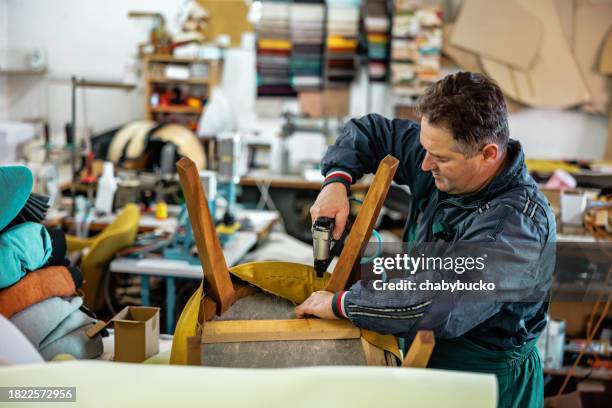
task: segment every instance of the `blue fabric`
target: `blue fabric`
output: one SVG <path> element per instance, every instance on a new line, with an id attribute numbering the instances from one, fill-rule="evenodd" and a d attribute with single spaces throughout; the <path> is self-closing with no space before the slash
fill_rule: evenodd
<path id="1" fill-rule="evenodd" d="M 33 183 L 33 177 L 31 172 L 26 166 L 0 166 L 0 232 L 17 216 L 27 201 L 32 189 Z"/>
<path id="2" fill-rule="evenodd" d="M 42 224 L 27 222 L 12 227 L 4 231 L 0 235 L 0 289 L 10 286 L 19 281 L 28 272 L 39 269 L 45 265 L 49 259 L 52 253 L 52 246 L 51 239 L 46 229 Z"/>

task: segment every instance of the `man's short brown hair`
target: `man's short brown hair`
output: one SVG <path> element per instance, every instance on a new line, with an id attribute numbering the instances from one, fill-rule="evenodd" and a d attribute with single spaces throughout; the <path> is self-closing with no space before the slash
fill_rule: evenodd
<path id="1" fill-rule="evenodd" d="M 495 82 L 481 74 L 468 72 L 460 72 L 448 76 L 430 86 L 417 102 L 417 110 L 420 115 L 426 118 L 431 125 L 443 128 L 451 132 L 461 152 L 466 156 L 470 157 L 477 153 L 483 146 L 489 143 L 495 143 L 504 151 L 509 138 L 509 132 L 507 108 L 501 91 Z"/>

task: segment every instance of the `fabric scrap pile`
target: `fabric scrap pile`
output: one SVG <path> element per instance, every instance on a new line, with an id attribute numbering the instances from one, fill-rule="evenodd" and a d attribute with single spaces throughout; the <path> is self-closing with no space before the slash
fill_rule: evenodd
<path id="1" fill-rule="evenodd" d="M 364 24 L 367 34 L 368 60 L 368 68 L 369 76 L 371 81 L 386 81 L 388 76 L 390 35 L 390 12 L 387 7 L 387 2 L 384 0 L 368 0 L 366 4 L 364 20 Z"/>
<path id="2" fill-rule="evenodd" d="M 439 7 L 427 6 L 421 6 L 417 7 L 409 3 L 398 1 L 395 5 L 395 14 L 393 19 L 391 57 L 391 84 L 394 95 L 397 99 L 406 98 L 410 99 L 423 93 L 427 86 L 441 78 L 442 22 L 442 12 Z"/>
<path id="3" fill-rule="evenodd" d="M 48 208 L 46 197 L 31 193 L 33 177 L 29 169 L 23 166 L 0 167 L 0 194 L 3 198 L 0 202 L 0 314 L 11 321 L 25 336 L 46 360 L 52 360 L 56 355 L 66 353 L 78 358 L 95 358 L 103 353 L 101 336 L 89 339 L 84 332 L 97 321 L 82 306 L 82 299 L 74 294 L 83 282 L 81 272 L 76 268 L 70 266 L 66 256 L 67 249 L 65 233 L 59 229 L 47 229 L 42 223 Z"/>
<path id="4" fill-rule="evenodd" d="M 292 45 L 290 38 L 290 23 L 289 19 L 290 3 L 282 1 L 263 1 L 261 8 L 261 18 L 258 28 L 257 52 L 258 96 L 296 96 L 291 84 L 290 60 Z"/>
<path id="5" fill-rule="evenodd" d="M 291 5 L 290 14 L 291 39 L 292 43 L 291 69 L 293 77 L 293 86 L 295 90 L 320 90 L 323 84 L 322 77 L 323 48 L 325 39 L 324 34 L 325 6 L 321 0 L 299 0 Z"/>
<path id="6" fill-rule="evenodd" d="M 326 67 L 327 87 L 332 87 L 336 86 L 347 87 L 353 80 L 356 74 L 356 57 L 358 45 L 358 29 L 360 14 L 360 0 L 327 0 L 327 56 Z"/>

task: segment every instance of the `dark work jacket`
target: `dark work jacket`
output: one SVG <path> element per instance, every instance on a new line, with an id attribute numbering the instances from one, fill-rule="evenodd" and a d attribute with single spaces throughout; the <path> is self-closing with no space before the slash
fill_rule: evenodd
<path id="1" fill-rule="evenodd" d="M 519 347 L 538 337 L 546 325 L 547 295 L 536 298 L 521 295 L 533 287 L 544 287 L 543 292 L 549 293 L 555 261 L 554 242 L 556 238 L 555 219 L 549 204 L 526 169 L 523 151 L 518 141 L 510 140 L 507 149 L 509 160 L 505 170 L 481 191 L 468 195 L 449 195 L 439 191 L 435 186 L 432 173 L 421 171 L 421 165 L 426 153 L 419 141 L 420 125 L 408 120 L 390 120 L 374 113 L 359 119 L 350 120 L 334 145 L 330 146 L 322 161 L 323 175 L 335 170 L 347 171 L 355 181 L 365 174 L 375 172 L 380 161 L 389 153 L 401 161 L 393 182 L 410 187 L 413 201 L 404 234 L 404 241 L 408 243 L 445 242 L 451 247 L 461 244 L 490 245 L 504 247 L 504 261 L 493 265 L 488 269 L 489 276 L 514 292 L 512 300 L 497 301 L 485 296 L 482 301 L 466 301 L 457 293 L 447 298 L 422 292 L 390 291 L 375 290 L 362 280 L 353 285 L 342 298 L 344 312 L 356 326 L 402 337 L 411 337 L 418 329 L 430 329 L 439 338 L 455 338 L 461 336 L 493 350 L 507 350 Z M 413 279 L 429 276 L 416 274 Z M 524 250 L 526 244 L 531 250 Z"/>

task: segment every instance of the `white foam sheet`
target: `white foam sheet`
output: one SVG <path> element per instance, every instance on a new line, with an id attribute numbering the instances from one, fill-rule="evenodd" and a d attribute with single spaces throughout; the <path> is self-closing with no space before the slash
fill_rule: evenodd
<path id="1" fill-rule="evenodd" d="M 40 364 L 0 367 L 0 383 L 4 386 L 76 386 L 76 403 L 70 403 L 70 407 L 106 407 L 133 406 L 159 407 L 214 406 L 229 408 L 262 407 L 332 407 L 345 406 L 353 408 L 388 407 L 456 407 L 491 408 L 496 406 L 496 380 L 493 375 L 462 373 L 442 370 L 377 367 L 318 367 L 283 369 L 241 369 L 114 363 L 94 361 L 71 361 Z"/>

